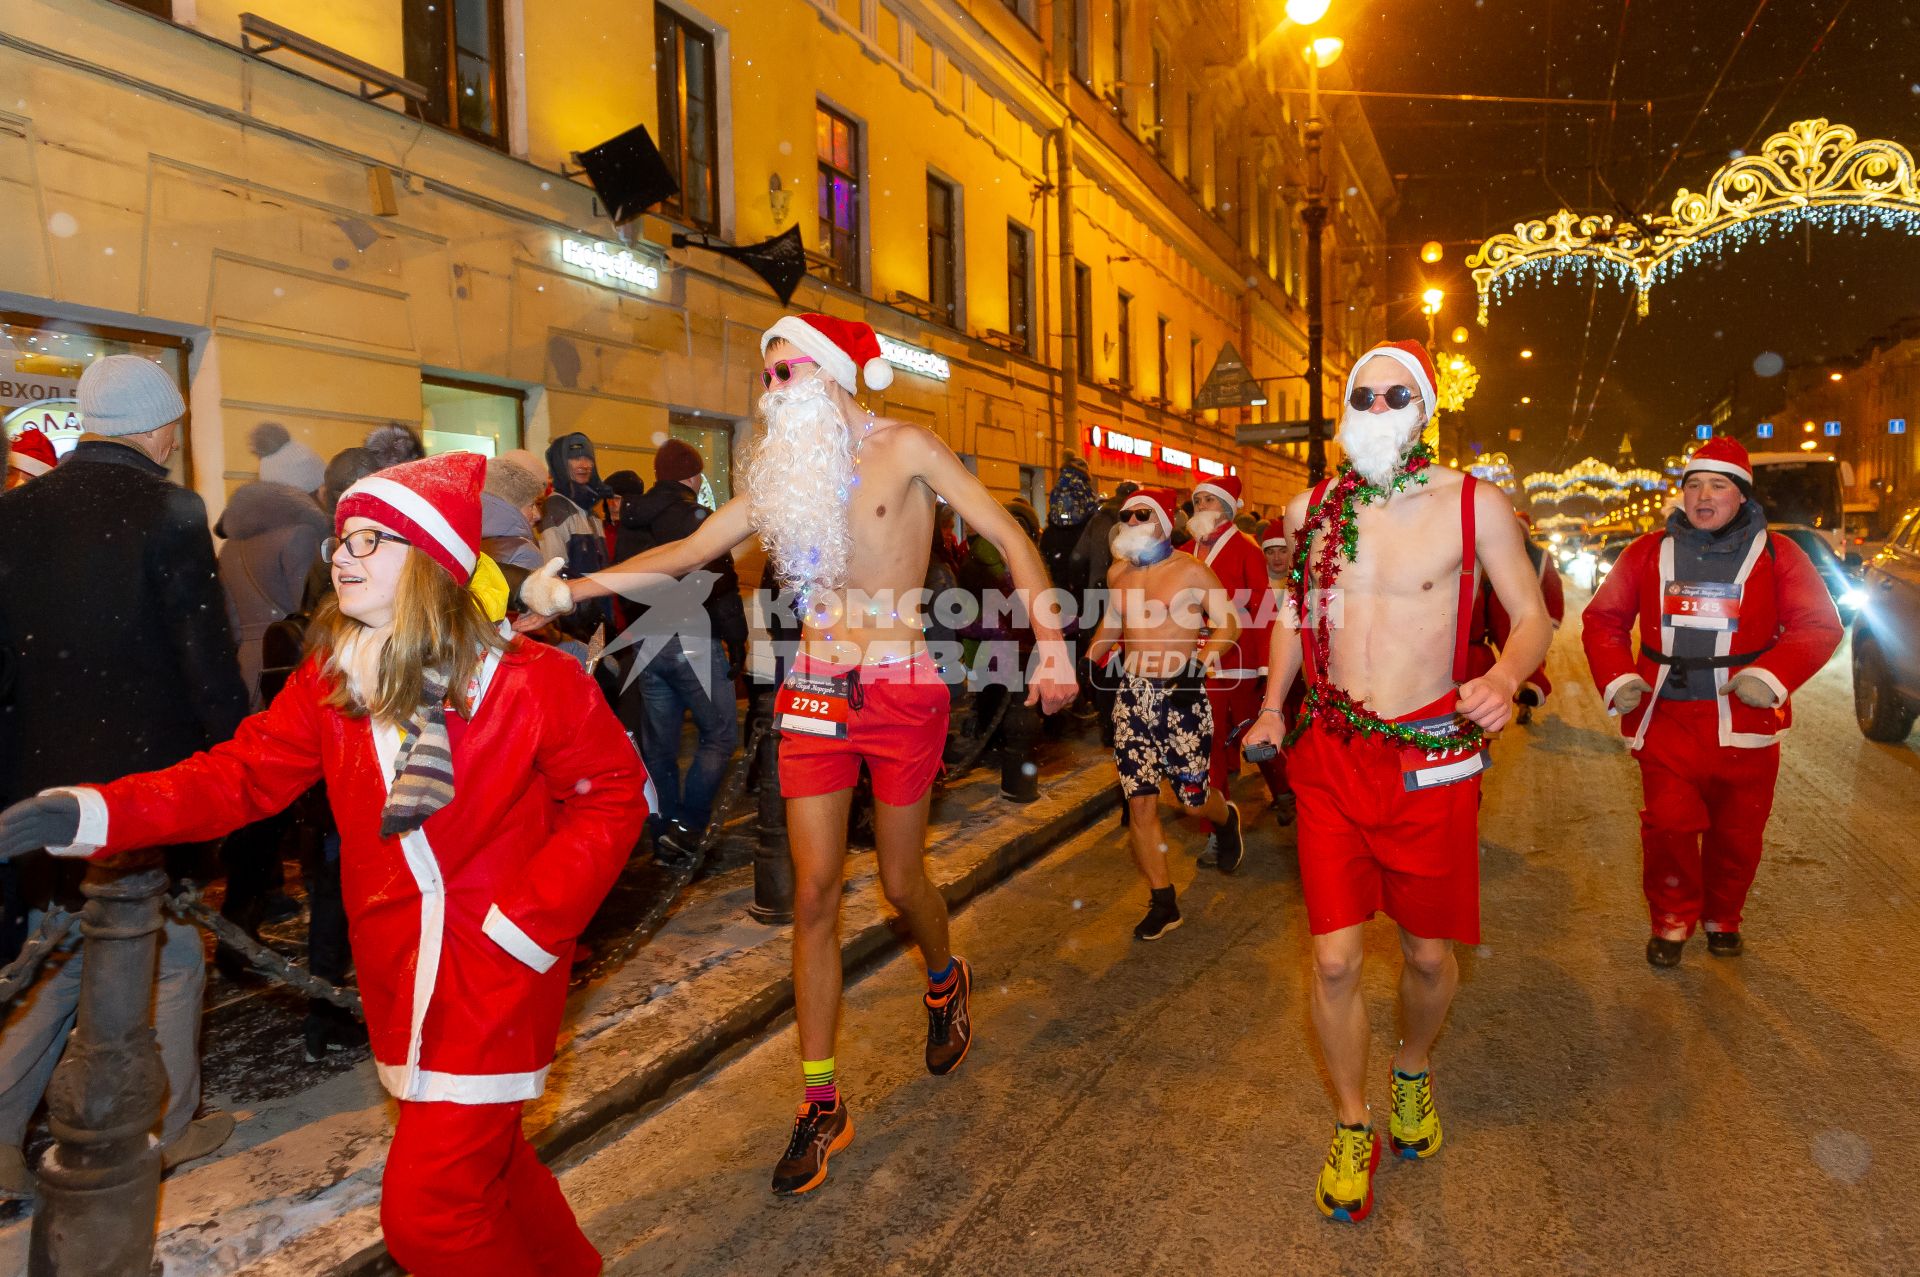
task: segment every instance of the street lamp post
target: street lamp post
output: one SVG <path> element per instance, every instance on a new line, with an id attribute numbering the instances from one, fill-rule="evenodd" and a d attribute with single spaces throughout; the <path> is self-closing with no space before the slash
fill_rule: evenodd
<path id="1" fill-rule="evenodd" d="M 1309 114 L 1303 130 L 1308 171 L 1307 196 L 1300 214 L 1306 230 L 1308 337 L 1307 365 L 1308 483 L 1318 484 L 1327 475 L 1326 426 L 1323 404 L 1324 326 L 1322 236 L 1329 212 L 1325 198 L 1322 142 L 1325 126 L 1319 111 L 1318 72 L 1338 59 L 1342 45 L 1337 38 L 1320 38 L 1309 44 L 1306 54 L 1309 70 Z"/>

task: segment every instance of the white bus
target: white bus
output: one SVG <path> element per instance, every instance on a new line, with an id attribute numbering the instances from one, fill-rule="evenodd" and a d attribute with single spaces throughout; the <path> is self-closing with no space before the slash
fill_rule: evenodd
<path id="1" fill-rule="evenodd" d="M 1761 452 L 1752 454 L 1755 496 L 1764 508 L 1770 527 L 1805 527 L 1819 532 L 1836 554 L 1844 558 L 1847 552 L 1845 528 L 1844 490 L 1852 486 L 1852 467 L 1831 453 L 1803 452 Z"/>

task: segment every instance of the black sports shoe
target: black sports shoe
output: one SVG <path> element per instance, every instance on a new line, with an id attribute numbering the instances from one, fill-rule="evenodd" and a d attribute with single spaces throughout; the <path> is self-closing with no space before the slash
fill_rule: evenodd
<path id="1" fill-rule="evenodd" d="M 1293 825 L 1297 817 L 1297 801 L 1294 792 L 1288 791 L 1275 797 L 1272 808 L 1277 826 L 1283 828 Z"/>
<path id="2" fill-rule="evenodd" d="M 1685 940 L 1671 940 L 1655 935 L 1649 938 L 1646 949 L 1647 962 L 1656 967 L 1671 968 L 1680 964 Z"/>
<path id="3" fill-rule="evenodd" d="M 701 838 L 677 822 L 673 822 L 664 827 L 655 839 L 655 859 L 662 867 L 677 870 L 695 867 L 699 860 Z"/>
<path id="4" fill-rule="evenodd" d="M 845 1149 L 853 1140 L 854 1130 L 844 1098 L 830 1110 L 815 1102 L 800 1105 L 788 1146 L 776 1166 L 771 1185 L 775 1193 L 785 1195 L 805 1193 L 819 1186 L 826 1179 L 830 1156 Z"/>
<path id="5" fill-rule="evenodd" d="M 1153 892 L 1150 907 L 1144 918 L 1134 929 L 1134 937 L 1138 940 L 1155 941 L 1182 924 L 1182 918 L 1176 902 L 1173 889 L 1170 887 Z"/>
<path id="6" fill-rule="evenodd" d="M 1741 932 L 1724 930 L 1714 931 L 1710 930 L 1706 934 L 1710 954 L 1719 957 L 1734 957 L 1742 954 L 1744 947 Z"/>
<path id="7" fill-rule="evenodd" d="M 1243 859 L 1244 853 L 1240 815 L 1236 805 L 1231 802 L 1227 803 L 1228 821 L 1224 826 L 1217 827 L 1215 833 L 1215 845 L 1217 865 L 1221 872 L 1229 874 L 1236 872 Z"/>
<path id="8" fill-rule="evenodd" d="M 931 993 L 923 999 L 929 1016 L 925 1059 L 929 1072 L 941 1077 L 956 1070 L 969 1051 L 971 1034 L 970 1011 L 971 969 L 965 959 L 956 956 L 955 962 L 958 969 L 956 985 L 945 1000 L 936 1004 Z"/>

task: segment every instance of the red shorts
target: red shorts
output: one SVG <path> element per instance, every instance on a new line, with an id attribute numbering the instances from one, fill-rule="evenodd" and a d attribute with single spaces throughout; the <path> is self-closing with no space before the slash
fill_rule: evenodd
<path id="1" fill-rule="evenodd" d="M 1332 738 L 1316 721 L 1288 752 L 1288 772 L 1297 801 L 1299 861 L 1311 932 L 1318 936 L 1359 924 L 1383 911 L 1411 935 L 1477 944 L 1480 940 L 1478 822 L 1481 775 L 1411 791 L 1407 786 L 1402 747 L 1389 741 Z M 1396 721 L 1414 721 L 1448 714 L 1458 695 L 1451 691 L 1433 704 Z"/>
<path id="2" fill-rule="evenodd" d="M 858 670 L 858 682 L 850 697 L 846 738 L 836 739 L 791 731 L 781 732 L 778 775 L 783 798 L 815 797 L 854 788 L 863 761 L 871 774 L 875 800 L 890 806 L 910 806 L 920 801 L 941 769 L 951 698 L 930 654 L 922 653 L 909 660 L 856 667 L 799 656 L 794 667 L 799 674 L 837 678 Z"/>

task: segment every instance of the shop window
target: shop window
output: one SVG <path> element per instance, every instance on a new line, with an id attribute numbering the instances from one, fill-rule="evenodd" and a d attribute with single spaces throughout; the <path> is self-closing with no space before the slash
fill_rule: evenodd
<path id="1" fill-rule="evenodd" d="M 816 112 L 819 223 L 818 242 L 820 249 L 833 261 L 837 281 L 847 288 L 860 287 L 860 235 L 859 126 L 846 116 L 821 103 Z"/>
<path id="2" fill-rule="evenodd" d="M 1033 236 L 1029 229 L 1010 221 L 1007 225 L 1007 272 L 1008 332 L 1022 353 L 1032 354 L 1031 321 L 1033 298 Z"/>
<path id="3" fill-rule="evenodd" d="M 719 214 L 719 183 L 717 123 L 718 105 L 714 36 L 663 5 L 655 5 L 659 146 L 668 167 L 681 186 L 681 193 L 662 207 L 701 229 L 717 233 Z"/>
<path id="4" fill-rule="evenodd" d="M 64 458 L 76 444 L 85 427 L 77 399 L 78 380 L 94 359 L 115 354 L 136 354 L 153 360 L 175 377 L 185 401 L 187 342 L 169 336 L 72 323 L 27 314 L 0 314 L 0 423 L 10 441 L 27 428 L 37 428 L 50 437 L 57 455 Z M 192 475 L 188 430 L 183 426 L 178 447 L 168 465 L 174 481 L 189 486 Z"/>
<path id="5" fill-rule="evenodd" d="M 521 446 L 525 402 L 523 392 L 493 385 L 425 375 L 422 387 L 422 438 L 429 456 L 451 452 L 474 452 L 490 457 Z"/>
<path id="6" fill-rule="evenodd" d="M 1086 264 L 1075 261 L 1074 266 L 1074 296 L 1076 339 L 1077 373 L 1082 380 L 1090 379 L 1094 373 L 1091 271 Z"/>
<path id="7" fill-rule="evenodd" d="M 950 326 L 958 327 L 960 323 L 958 299 L 960 243 L 959 218 L 959 194 L 955 185 L 930 173 L 927 178 L 928 300 L 941 319 Z"/>
<path id="8" fill-rule="evenodd" d="M 402 0 L 406 76 L 426 88 L 429 98 L 423 110 L 428 121 L 504 150 L 506 139 L 503 67 L 505 62 L 503 0 Z"/>
<path id="9" fill-rule="evenodd" d="M 687 443 L 700 453 L 705 462 L 698 501 L 709 509 L 716 510 L 732 498 L 731 478 L 733 429 L 731 425 L 714 423 L 713 419 L 674 412 L 670 417 L 670 436 Z"/>

